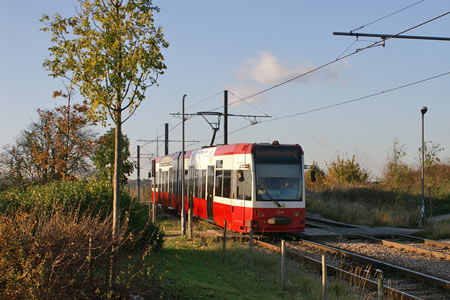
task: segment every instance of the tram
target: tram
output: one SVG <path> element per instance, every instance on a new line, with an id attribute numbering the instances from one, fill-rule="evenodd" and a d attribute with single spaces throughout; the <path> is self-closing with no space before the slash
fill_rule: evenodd
<path id="1" fill-rule="evenodd" d="M 178 152 L 165 156 L 155 158 L 152 164 L 152 174 L 154 178 L 154 186 L 152 192 L 152 198 L 158 205 L 181 212 L 182 206 L 182 175 L 183 169 L 185 174 L 185 205 L 186 211 L 190 208 L 195 216 L 223 227 L 226 221 L 227 229 L 237 232 L 247 233 L 251 230 L 262 233 L 267 232 L 300 232 L 305 230 L 305 213 L 304 154 L 302 148 L 298 145 L 283 145 L 276 141 L 271 144 L 258 144 L 242 143 L 209 147 L 185 152 L 184 167 L 182 165 L 182 153 Z"/>

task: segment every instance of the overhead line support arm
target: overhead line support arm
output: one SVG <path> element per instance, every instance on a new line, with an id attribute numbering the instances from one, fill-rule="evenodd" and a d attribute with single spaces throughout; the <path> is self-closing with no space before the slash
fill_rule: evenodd
<path id="1" fill-rule="evenodd" d="M 393 38 L 402 39 L 410 39 L 425 40 L 446 41 L 450 41 L 450 37 L 442 37 L 424 36 L 402 35 L 388 34 L 366 33 L 344 32 L 333 32 L 333 35 L 344 36 L 354 36 L 358 38 L 359 37 L 377 37 L 383 39 Z"/>

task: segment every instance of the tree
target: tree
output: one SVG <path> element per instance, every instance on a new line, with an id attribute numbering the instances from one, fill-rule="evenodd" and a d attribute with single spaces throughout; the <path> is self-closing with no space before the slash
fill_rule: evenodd
<path id="1" fill-rule="evenodd" d="M 161 27 L 154 27 L 153 13 L 159 12 L 159 8 L 153 5 L 151 0 L 79 0 L 80 7 L 75 16 L 66 18 L 56 14 L 51 18 L 45 14 L 41 20 L 45 25 L 42 30 L 51 32 L 53 45 L 50 49 L 50 58 L 44 61 L 44 67 L 49 71 L 51 76 L 65 78 L 74 86 L 79 87 L 82 96 L 89 100 L 90 108 L 90 115 L 100 118 L 105 125 L 108 117 L 114 122 L 115 134 L 113 201 L 113 235 L 118 234 L 120 202 L 120 185 L 122 144 L 121 131 L 122 125 L 135 111 L 144 99 L 147 88 L 157 83 L 158 76 L 167 68 L 163 62 L 162 47 L 168 47 L 168 43 L 164 39 Z M 124 120 L 121 115 L 127 111 L 128 115 Z"/>
<path id="2" fill-rule="evenodd" d="M 27 182 L 35 182 L 44 183 L 56 180 L 66 180 L 88 176 L 90 169 L 90 165 L 88 159 L 93 150 L 93 140 L 95 136 L 90 127 L 93 123 L 88 121 L 86 113 L 88 109 L 87 103 L 70 106 L 63 105 L 51 110 L 38 109 L 39 118 L 37 122 L 32 122 L 28 128 L 24 130 L 13 146 L 7 146 L 1 156 L 0 162 L 4 175 L 11 183 L 16 184 Z"/>
<path id="3" fill-rule="evenodd" d="M 315 161 L 313 161 L 313 162 L 307 170 L 306 169 L 305 176 L 305 182 L 307 186 L 308 189 L 312 191 L 322 188 L 326 179 L 326 175 L 324 171 L 320 168 L 319 164 Z M 315 174 L 316 181 L 314 182 L 311 181 L 312 177 L 312 172 L 316 173 Z"/>
<path id="4" fill-rule="evenodd" d="M 114 129 L 109 130 L 95 142 L 95 150 L 92 159 L 96 169 L 96 175 L 98 178 L 112 182 L 114 172 L 113 168 L 114 164 Z M 129 146 L 129 140 L 126 135 L 122 135 L 122 151 L 121 155 L 122 163 L 121 185 L 124 186 L 127 182 L 127 176 L 131 174 L 133 171 L 134 166 L 132 162 L 128 161 L 130 155 Z"/>
<path id="5" fill-rule="evenodd" d="M 386 165 L 384 174 L 385 180 L 389 185 L 393 191 L 398 193 L 401 189 L 401 185 L 405 180 L 408 170 L 408 166 L 403 162 L 403 158 L 407 155 L 405 150 L 406 146 L 404 144 L 400 145 L 398 139 L 394 139 L 393 143 L 392 154 L 388 156 L 388 160 Z"/>
<path id="6" fill-rule="evenodd" d="M 328 173 L 328 178 L 332 181 L 342 184 L 349 183 L 359 183 L 366 182 L 368 178 L 368 172 L 362 168 L 361 168 L 360 164 L 356 161 L 355 154 L 353 154 L 351 159 L 347 159 L 341 158 L 338 153 L 336 160 L 327 165 Z"/>
<path id="7" fill-rule="evenodd" d="M 435 181 L 431 175 L 433 172 L 437 163 L 441 162 L 440 158 L 438 157 L 438 153 L 445 149 L 438 144 L 436 144 L 431 141 L 426 141 L 424 144 L 424 165 L 427 171 L 425 175 L 425 183 L 426 187 L 430 190 L 435 187 Z M 423 156 L 419 155 L 419 161 L 422 165 L 422 157 Z M 422 153 L 422 147 L 419 147 L 419 153 Z"/>

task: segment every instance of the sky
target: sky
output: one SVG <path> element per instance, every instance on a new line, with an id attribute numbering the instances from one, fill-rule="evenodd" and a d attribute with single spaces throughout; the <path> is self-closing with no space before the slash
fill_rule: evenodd
<path id="1" fill-rule="evenodd" d="M 396 39 L 386 40 L 385 45 L 359 51 L 343 60 L 339 58 L 371 45 L 380 39 L 336 36 L 332 32 L 349 32 L 367 24 L 356 32 L 396 34 L 450 11 L 450 4 L 447 0 L 347 1 L 314 1 L 288 0 L 276 2 L 267 0 L 227 1 L 153 0 L 162 9 L 155 17 L 155 24 L 162 27 L 170 47 L 162 50 L 168 70 L 158 79 L 158 85 L 147 90 L 146 98 L 134 115 L 123 125 L 123 131 L 130 138 L 132 156 L 135 161 L 137 144 L 141 146 L 141 172 L 147 173 L 151 155 L 162 154 L 165 146 L 151 141 L 164 134 L 164 124 L 169 123 L 171 140 L 181 140 L 180 118 L 172 115 L 181 111 L 182 97 L 186 94 L 186 113 L 195 113 L 214 109 L 223 110 L 223 90 L 229 90 L 229 103 L 240 101 L 229 106 L 229 113 L 245 115 L 268 115 L 272 118 L 249 119 L 230 117 L 228 143 L 267 143 L 275 140 L 287 144 L 300 144 L 304 150 L 306 163 L 318 162 L 324 168 L 339 155 L 345 159 L 355 154 L 360 164 L 369 171 L 374 179 L 381 175 L 396 138 L 406 151 L 405 162 L 417 165 L 421 140 L 421 106 L 429 107 L 425 117 L 425 139 L 441 146 L 440 158 L 445 161 L 450 160 L 450 74 L 402 88 L 397 88 L 450 71 L 450 42 Z M 72 16 L 78 3 L 74 0 L 19 1 L 0 0 L 0 147 L 10 146 L 30 123 L 37 120 L 37 109 L 51 109 L 64 103 L 52 98 L 52 92 L 63 88 L 62 80 L 49 77 L 41 63 L 49 56 L 50 34 L 39 30 L 42 26 L 39 20 L 43 14 Z M 203 118 L 196 116 L 186 122 L 187 149 L 194 149 L 210 144 L 213 130 Z M 450 37 L 450 14 L 404 34 Z M 283 82 L 329 63 L 326 67 L 279 86 Z M 169 145 L 169 152 L 179 151 L 182 143 L 174 142 Z M 223 129 L 217 133 L 216 143 L 223 143 Z M 97 127 L 99 136 L 108 128 Z M 82 99 L 78 93 L 75 98 L 81 103 Z M 209 117 L 210 122 L 217 122 L 216 118 Z M 259 122 L 249 127 L 252 121 Z"/>

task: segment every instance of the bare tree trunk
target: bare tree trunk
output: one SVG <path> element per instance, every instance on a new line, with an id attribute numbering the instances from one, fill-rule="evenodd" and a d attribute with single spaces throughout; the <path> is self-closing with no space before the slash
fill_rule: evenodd
<path id="1" fill-rule="evenodd" d="M 120 206 L 120 185 L 121 163 L 122 165 L 121 156 L 122 145 L 121 142 L 122 137 L 121 126 L 121 113 L 120 111 L 116 113 L 115 128 L 115 157 L 114 164 L 113 187 L 113 237 L 116 238 L 119 230 Z"/>
<path id="2" fill-rule="evenodd" d="M 110 260 L 110 275 L 109 282 L 110 292 L 111 298 L 114 294 L 115 287 L 116 269 L 116 263 L 115 258 L 117 255 L 117 247 L 116 242 L 118 238 L 119 229 L 120 223 L 120 190 L 121 184 L 120 180 L 121 168 L 122 161 L 121 158 L 122 146 L 121 142 L 122 138 L 121 125 L 122 125 L 121 118 L 121 112 L 119 109 L 116 113 L 115 122 L 115 157 L 114 164 L 113 187 L 113 221 L 112 228 L 113 242 Z"/>

